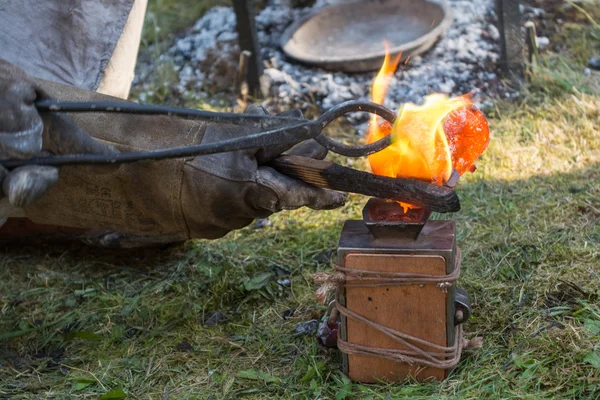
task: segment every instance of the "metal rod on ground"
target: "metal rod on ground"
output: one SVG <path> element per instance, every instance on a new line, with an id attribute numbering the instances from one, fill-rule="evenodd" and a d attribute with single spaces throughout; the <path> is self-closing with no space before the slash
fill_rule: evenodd
<path id="1" fill-rule="evenodd" d="M 236 16 L 238 39 L 241 50 L 250 52 L 249 62 L 247 64 L 247 68 L 246 81 L 248 85 L 248 90 L 250 95 L 259 97 L 260 93 L 260 78 L 263 72 L 263 68 L 257 34 L 255 20 L 254 10 L 252 0 L 233 0 L 233 6 Z"/>
<path id="2" fill-rule="evenodd" d="M 528 58 L 529 64 L 533 64 L 533 62 L 538 60 L 539 52 L 538 39 L 536 33 L 536 28 L 534 22 L 530 21 L 525 23 L 526 35 L 526 42 L 528 50 Z"/>
<path id="3" fill-rule="evenodd" d="M 521 31 L 521 22 L 520 24 L 521 15 L 519 7 L 519 0 L 496 0 L 496 12 L 498 19 L 498 28 L 500 35 L 501 57 L 501 66 L 505 76 L 512 80 L 516 84 L 520 85 L 523 80 L 524 74 L 523 50 L 524 46 Z"/>

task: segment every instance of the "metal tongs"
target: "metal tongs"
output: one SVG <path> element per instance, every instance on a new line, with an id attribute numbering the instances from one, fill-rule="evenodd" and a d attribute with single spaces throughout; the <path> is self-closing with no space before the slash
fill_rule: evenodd
<path id="1" fill-rule="evenodd" d="M 233 139 L 213 143 L 148 151 L 128 152 L 108 155 L 86 154 L 74 154 L 32 158 L 24 160 L 16 159 L 0 161 L 0 165 L 11 168 L 27 165 L 48 165 L 52 166 L 117 164 L 141 161 L 189 157 L 285 144 L 294 144 L 313 139 L 333 153 L 351 157 L 363 157 L 380 151 L 391 145 L 391 137 L 387 136 L 373 143 L 364 145 L 344 145 L 322 134 L 323 129 L 336 119 L 349 112 L 366 112 L 375 114 L 392 124 L 397 116 L 394 112 L 381 105 L 366 101 L 348 101 L 329 109 L 314 121 L 278 116 L 213 112 L 198 110 L 114 102 L 62 102 L 43 100 L 35 103 L 39 112 L 82 113 L 96 112 L 147 115 L 160 115 L 218 123 L 237 124 L 277 119 L 289 123 L 284 127 Z M 380 176 L 342 166 L 331 162 L 290 155 L 283 155 L 267 164 L 280 172 L 318 187 L 361 194 L 409 203 L 438 212 L 452 212 L 460 210 L 460 203 L 455 191 L 450 188 L 412 179 L 399 179 Z"/>

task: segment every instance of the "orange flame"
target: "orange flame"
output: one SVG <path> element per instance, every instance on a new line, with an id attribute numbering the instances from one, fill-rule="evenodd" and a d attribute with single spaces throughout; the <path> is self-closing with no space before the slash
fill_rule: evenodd
<path id="1" fill-rule="evenodd" d="M 442 185 L 449 179 L 454 169 L 461 175 L 468 170 L 474 171 L 474 163 L 486 148 L 489 141 L 489 129 L 485 117 L 472 103 L 469 96 L 450 98 L 441 94 L 433 94 L 426 97 L 423 106 L 407 103 L 399 110 L 399 114 L 393 126 L 389 122 L 378 123 L 377 117 L 373 116 L 367 138 L 369 144 L 391 134 L 393 145 L 368 157 L 373 173 L 396 178 L 413 178 Z M 390 61 L 386 45 L 386 56 L 382 67 L 374 81 L 372 91 L 372 100 L 379 104 L 383 103 L 390 79 L 398 64 L 399 56 Z M 402 204 L 404 208 L 416 208 L 408 204 Z"/>
<path id="2" fill-rule="evenodd" d="M 394 59 L 390 59 L 389 49 L 387 42 L 384 42 L 385 50 L 385 56 L 383 64 L 374 81 L 372 88 L 372 101 L 382 105 L 386 95 L 390 80 L 396 70 L 401 58 L 401 53 L 397 55 Z"/>

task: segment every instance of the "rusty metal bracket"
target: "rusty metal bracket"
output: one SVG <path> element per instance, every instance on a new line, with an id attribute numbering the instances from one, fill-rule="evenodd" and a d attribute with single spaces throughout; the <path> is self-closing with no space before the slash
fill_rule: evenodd
<path id="1" fill-rule="evenodd" d="M 455 325 L 459 325 L 465 322 L 470 318 L 471 314 L 471 305 L 470 298 L 468 294 L 465 289 L 461 288 L 455 288 L 455 300 L 454 298 L 455 305 L 455 314 L 454 321 Z"/>

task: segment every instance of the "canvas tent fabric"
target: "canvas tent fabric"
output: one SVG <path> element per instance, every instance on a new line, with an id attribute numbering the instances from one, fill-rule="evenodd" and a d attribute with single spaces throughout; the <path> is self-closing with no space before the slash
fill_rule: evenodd
<path id="1" fill-rule="evenodd" d="M 43 79 L 91 90 L 99 89 L 106 68 L 109 63 L 126 24 L 135 0 L 4 0 L 0 9 L 0 57 L 18 66 L 31 75 Z"/>

